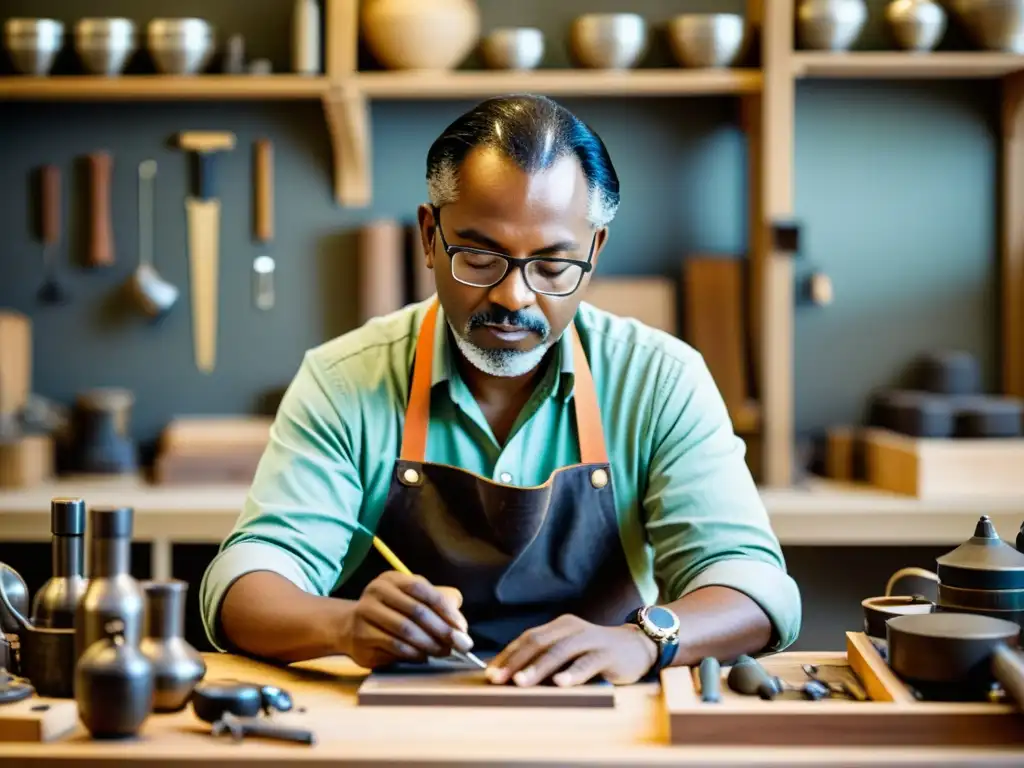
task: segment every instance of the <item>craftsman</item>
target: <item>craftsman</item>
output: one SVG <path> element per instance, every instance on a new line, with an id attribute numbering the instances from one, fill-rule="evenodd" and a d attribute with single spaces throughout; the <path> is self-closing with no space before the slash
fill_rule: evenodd
<path id="1" fill-rule="evenodd" d="M 486 675 L 494 683 L 577 685 L 599 676 L 619 685 L 651 678 L 662 667 L 783 649 L 800 631 L 801 602 L 716 385 L 698 351 L 668 334 L 598 310 L 584 301 L 619 204 L 619 183 L 608 152 L 596 133 L 562 106 L 546 98 L 518 95 L 484 101 L 451 124 L 428 150 L 426 179 L 429 202 L 417 210 L 426 263 L 435 277 L 436 296 L 371 321 L 308 352 L 284 397 L 242 513 L 204 577 L 200 592 L 207 635 L 217 649 L 288 662 L 343 653 L 365 667 L 450 654 L 452 648 L 492 657 Z M 416 576 L 393 570 L 372 546 L 375 533 Z"/>

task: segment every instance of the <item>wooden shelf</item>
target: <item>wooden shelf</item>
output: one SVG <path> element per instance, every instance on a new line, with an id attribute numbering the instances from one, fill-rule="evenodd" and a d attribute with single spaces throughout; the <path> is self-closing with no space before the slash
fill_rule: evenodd
<path id="1" fill-rule="evenodd" d="M 115 77 L 80 75 L 40 77 L 16 76 L 0 77 L 0 99 L 79 101 L 129 99 L 134 100 L 193 100 L 212 99 L 225 100 L 286 99 L 317 99 L 328 90 L 327 78 L 282 74 L 265 76 L 249 75 L 201 75 L 193 76 L 127 75 Z"/>
<path id="2" fill-rule="evenodd" d="M 490 71 L 458 71 L 443 74 L 387 71 L 358 73 L 355 78 L 358 88 L 371 99 L 416 99 L 475 98 L 515 92 L 530 92 L 563 97 L 614 96 L 643 97 L 755 93 L 760 91 L 762 79 L 760 70 L 738 69 L 687 70 L 683 69 L 634 70 L 614 72 L 569 69 L 520 72 Z"/>
<path id="3" fill-rule="evenodd" d="M 959 79 L 998 78 L 1024 70 L 1024 55 L 982 52 L 955 52 L 907 53 L 897 52 L 852 52 L 848 53 L 796 52 L 792 58 L 794 76 L 798 78 Z"/>

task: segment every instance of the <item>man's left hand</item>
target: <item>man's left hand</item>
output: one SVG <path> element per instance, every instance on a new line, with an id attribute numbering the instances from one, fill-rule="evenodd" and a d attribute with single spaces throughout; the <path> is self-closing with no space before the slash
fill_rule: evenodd
<path id="1" fill-rule="evenodd" d="M 524 632 L 493 659 L 487 671 L 488 678 L 492 683 L 503 684 L 511 680 L 518 686 L 529 686 L 541 683 L 550 677 L 555 685 L 565 687 L 582 684 L 599 675 L 609 682 L 618 685 L 634 683 L 644 676 L 656 661 L 658 652 L 656 644 L 634 625 L 608 627 L 592 624 L 572 615 L 564 615 L 551 622 Z"/>

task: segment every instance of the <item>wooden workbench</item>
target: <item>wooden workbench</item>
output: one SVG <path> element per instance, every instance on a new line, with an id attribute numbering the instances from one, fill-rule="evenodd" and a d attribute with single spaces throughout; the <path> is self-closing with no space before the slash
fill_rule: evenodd
<path id="1" fill-rule="evenodd" d="M 292 693 L 296 708 L 306 707 L 304 714 L 283 715 L 314 730 L 318 743 L 312 747 L 254 739 L 237 744 L 209 736 L 209 727 L 187 710 L 174 715 L 151 715 L 138 739 L 126 742 L 94 742 L 81 730 L 49 744 L 3 744 L 0 748 L 0 765 L 27 768 L 114 766 L 118 768 L 149 768 L 174 766 L 232 768 L 253 765 L 263 768 L 298 765 L 365 766 L 569 766 L 734 766 L 738 767 L 812 765 L 873 766 L 1021 766 L 1024 752 L 1002 749 L 841 749 L 697 748 L 669 746 L 658 684 L 619 687 L 615 709 L 479 709 L 357 707 L 356 689 L 367 672 L 343 658 L 326 659 L 279 669 L 231 656 L 207 655 L 208 679 L 233 678 L 278 685 Z"/>

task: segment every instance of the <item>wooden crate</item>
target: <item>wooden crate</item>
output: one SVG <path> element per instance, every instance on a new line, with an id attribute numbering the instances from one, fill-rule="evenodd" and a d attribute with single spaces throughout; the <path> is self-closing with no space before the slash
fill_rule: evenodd
<path id="1" fill-rule="evenodd" d="M 870 700 L 861 702 L 845 699 L 767 701 L 734 693 L 726 684 L 728 668 L 722 668 L 722 699 L 717 703 L 701 702 L 696 667 L 674 667 L 661 672 L 662 688 L 671 744 L 734 746 L 993 746 L 1024 745 L 1024 732 L 1019 711 L 1011 704 L 921 702 L 895 677 L 864 632 L 847 632 L 847 651 L 824 654 L 784 653 L 759 659 L 768 672 L 794 684 L 808 679 L 800 668 L 803 663 L 847 667 L 861 683 Z"/>
<path id="2" fill-rule="evenodd" d="M 919 498 L 930 498 L 956 496 L 995 496 L 1024 495 L 1024 439 L 940 439 L 916 438 L 881 429 L 869 429 L 864 431 L 864 444 L 867 481 L 878 488 Z"/>

